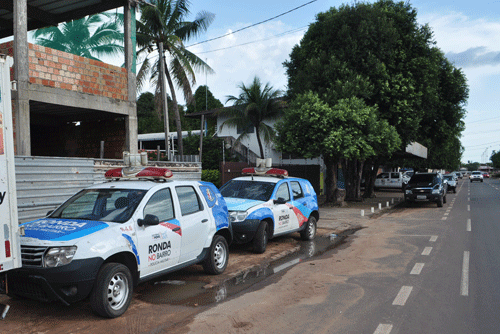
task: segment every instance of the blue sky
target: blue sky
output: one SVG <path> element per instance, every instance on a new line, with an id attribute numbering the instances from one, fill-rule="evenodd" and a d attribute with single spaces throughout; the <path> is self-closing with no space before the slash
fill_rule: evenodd
<path id="1" fill-rule="evenodd" d="M 437 45 L 456 66 L 462 69 L 468 79 L 470 93 L 467 107 L 466 128 L 461 139 L 465 150 L 462 161 L 487 162 L 493 150 L 500 151 L 500 1 L 487 0 L 465 1 L 442 0 L 438 1 L 426 0 L 412 0 L 411 5 L 418 10 L 418 19 L 421 24 L 429 24 L 434 33 Z M 224 103 L 227 95 L 238 95 L 237 85 L 242 82 L 249 83 L 255 75 L 277 88 L 285 90 L 287 82 L 282 62 L 287 60 L 293 46 L 299 42 L 309 23 L 314 22 L 316 14 L 352 1 L 318 0 L 295 11 L 268 22 L 214 41 L 193 46 L 191 50 L 207 61 L 217 74 L 207 76 L 199 75 L 197 84 L 203 85 L 206 81 L 214 95 Z M 216 18 L 205 35 L 199 37 L 197 41 L 202 41 L 223 35 L 244 27 L 273 17 L 310 2 L 312 0 L 275 0 L 269 1 L 259 0 L 249 1 L 217 0 L 193 1 L 190 8 L 193 15 L 203 10 L 214 13 Z M 257 42 L 238 47 L 233 46 L 253 41 Z"/>

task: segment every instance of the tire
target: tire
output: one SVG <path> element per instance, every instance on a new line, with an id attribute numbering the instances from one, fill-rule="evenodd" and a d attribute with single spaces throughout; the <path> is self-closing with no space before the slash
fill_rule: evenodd
<path id="1" fill-rule="evenodd" d="M 443 207 L 443 197 L 439 197 L 437 203 L 437 207 Z"/>
<path id="2" fill-rule="evenodd" d="M 443 203 L 446 203 L 447 199 L 446 198 L 446 192 L 443 197 Z"/>
<path id="3" fill-rule="evenodd" d="M 316 219 L 314 216 L 310 216 L 309 220 L 307 221 L 306 226 L 300 233 L 302 241 L 303 240 L 313 240 L 316 234 L 316 229 L 317 225 L 316 223 Z"/>
<path id="4" fill-rule="evenodd" d="M 483 182 L 483 180 L 480 181 Z"/>
<path id="5" fill-rule="evenodd" d="M 454 188 L 453 191 L 456 195 L 456 188 Z"/>
<path id="6" fill-rule="evenodd" d="M 92 309 L 95 313 L 103 317 L 110 318 L 115 318 L 121 316 L 127 309 L 131 302 L 133 291 L 133 285 L 132 276 L 129 269 L 125 265 L 117 263 L 108 263 L 102 266 L 97 276 L 97 278 L 90 296 L 90 301 Z"/>
<path id="7" fill-rule="evenodd" d="M 228 245 L 226 239 L 220 235 L 216 235 L 213 239 L 208 253 L 202 264 L 204 271 L 208 274 L 214 275 L 218 275 L 224 272 L 228 264 L 228 260 L 229 254 Z"/>
<path id="8" fill-rule="evenodd" d="M 256 254 L 261 254 L 265 252 L 268 240 L 267 223 L 268 222 L 262 221 L 258 228 L 255 236 L 252 243 L 253 243 L 253 252 L 258 253 Z"/>

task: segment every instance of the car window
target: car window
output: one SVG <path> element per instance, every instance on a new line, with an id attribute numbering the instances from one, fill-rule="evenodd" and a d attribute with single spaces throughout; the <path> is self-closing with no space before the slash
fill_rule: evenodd
<path id="1" fill-rule="evenodd" d="M 399 173 L 391 173 L 391 178 L 394 179 L 398 179 L 400 175 Z"/>
<path id="2" fill-rule="evenodd" d="M 150 198 L 143 211 L 144 217 L 148 214 L 151 214 L 157 216 L 160 222 L 164 222 L 170 220 L 174 218 L 174 210 L 172 200 L 171 192 L 169 188 L 167 188 L 158 191 Z"/>
<path id="3" fill-rule="evenodd" d="M 53 218 L 82 219 L 115 222 L 126 222 L 131 216 L 147 191 L 145 190 L 123 189 L 87 189 L 80 192 L 71 198 L 49 216 Z"/>
<path id="4" fill-rule="evenodd" d="M 290 183 L 292 191 L 293 197 L 294 199 L 298 199 L 304 197 L 304 195 L 301 187 L 298 181 L 291 181 Z"/>
<path id="5" fill-rule="evenodd" d="M 377 174 L 377 179 L 382 179 L 389 178 L 389 173 L 382 173 L 378 175 Z"/>
<path id="6" fill-rule="evenodd" d="M 182 216 L 197 212 L 202 210 L 202 206 L 200 200 L 193 187 L 189 186 L 180 186 L 176 188 L 176 192 L 179 200 Z"/>
<path id="7" fill-rule="evenodd" d="M 275 183 L 267 182 L 244 180 L 231 180 L 228 182 L 219 189 L 223 197 L 247 199 L 265 201 L 269 200 L 275 187 Z"/>
<path id="8" fill-rule="evenodd" d="M 276 199 L 281 198 L 285 199 L 286 202 L 290 201 L 290 195 L 289 190 L 288 183 L 284 182 L 279 187 L 276 193 Z"/>
<path id="9" fill-rule="evenodd" d="M 479 175 L 482 173 L 480 172 L 472 172 L 473 175 Z"/>

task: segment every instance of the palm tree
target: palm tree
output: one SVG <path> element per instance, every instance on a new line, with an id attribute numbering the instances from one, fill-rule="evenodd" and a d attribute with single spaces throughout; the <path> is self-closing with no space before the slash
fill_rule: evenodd
<path id="1" fill-rule="evenodd" d="M 53 26 L 36 30 L 33 35 L 36 44 L 95 60 L 100 60 L 95 57 L 106 55 L 116 55 L 124 52 L 121 44 L 123 40 L 123 33 L 119 30 L 123 20 L 112 14 L 103 13 L 88 16 L 82 19 L 65 22 L 57 26 Z"/>
<path id="2" fill-rule="evenodd" d="M 200 58 L 185 48 L 184 42 L 206 31 L 214 18 L 214 14 L 203 11 L 198 13 L 194 21 L 185 21 L 189 13 L 189 0 L 152 0 L 149 5 L 140 5 L 141 14 L 140 21 L 137 22 L 137 43 L 139 47 L 138 55 L 147 55 L 157 51 L 161 42 L 168 58 L 164 60 L 165 72 L 172 99 L 177 132 L 179 154 L 183 156 L 182 134 L 181 123 L 175 88 L 182 88 L 187 105 L 193 101 L 191 86 L 196 84 L 195 71 L 213 73 L 212 69 Z M 158 76 L 161 56 L 152 65 L 147 57 L 143 61 L 137 77 L 138 88 L 140 88 L 148 77 L 156 87 L 156 91 L 160 92 Z"/>
<path id="3" fill-rule="evenodd" d="M 264 152 L 261 138 L 263 137 L 265 143 L 270 143 L 276 135 L 274 128 L 263 121 L 275 120 L 281 113 L 281 102 L 279 98 L 283 93 L 279 90 L 274 90 L 272 86 L 268 83 L 263 87 L 258 77 L 255 77 L 251 85 L 247 87 L 243 82 L 237 87 L 242 91 L 238 97 L 232 96 L 228 96 L 226 102 L 234 102 L 232 108 L 227 108 L 220 111 L 219 114 L 228 118 L 220 126 L 221 130 L 225 126 L 238 128 L 242 131 L 236 140 L 238 142 L 245 138 L 248 138 L 255 127 L 255 132 L 260 151 L 260 155 L 263 160 Z"/>

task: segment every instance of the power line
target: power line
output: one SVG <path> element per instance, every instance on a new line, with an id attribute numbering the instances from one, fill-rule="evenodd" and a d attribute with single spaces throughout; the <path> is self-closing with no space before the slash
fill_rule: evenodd
<path id="1" fill-rule="evenodd" d="M 468 148 L 473 147 L 483 146 L 483 147 L 490 144 L 495 144 L 500 143 L 500 141 L 497 141 L 493 142 L 485 143 L 477 145 L 464 146 L 464 148 Z"/>
<path id="2" fill-rule="evenodd" d="M 464 132 L 463 135 L 464 136 L 468 135 L 481 134 L 486 134 L 494 132 L 499 132 L 500 130 L 499 128 L 499 130 L 483 131 L 471 133 Z"/>
<path id="3" fill-rule="evenodd" d="M 222 35 L 221 36 L 210 39 L 203 41 L 187 46 L 186 47 L 186 48 L 216 40 L 225 37 L 229 36 L 233 34 L 247 29 L 256 26 L 270 21 L 294 11 L 312 3 L 316 2 L 318 0 L 313 0 L 301 5 L 288 11 L 273 17 L 257 23 L 238 29 L 233 32 Z"/>
<path id="4" fill-rule="evenodd" d="M 500 117 L 494 117 L 492 118 L 491 118 L 480 120 L 469 122 L 466 123 L 466 125 L 476 123 L 483 122 L 496 119 L 500 119 Z"/>
<path id="5" fill-rule="evenodd" d="M 306 29 L 308 27 L 306 26 L 304 27 L 298 28 L 291 30 L 275 35 L 269 37 L 240 44 L 218 49 L 200 52 L 197 54 L 201 54 L 214 52 L 229 49 L 246 45 L 269 40 L 274 38 L 283 36 Z"/>

